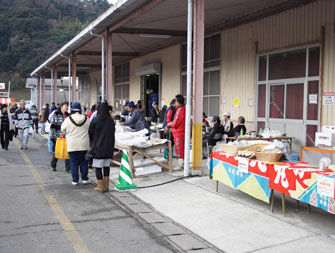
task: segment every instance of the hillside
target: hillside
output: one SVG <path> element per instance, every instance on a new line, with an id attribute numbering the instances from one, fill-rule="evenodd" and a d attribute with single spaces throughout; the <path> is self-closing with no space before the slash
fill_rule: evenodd
<path id="1" fill-rule="evenodd" d="M 71 39 L 88 24 L 98 16 L 110 7 L 108 0 L 0 0 L 0 82 L 7 82 L 11 79 L 12 88 L 17 89 L 21 88 L 25 85 L 25 80 L 35 68 L 50 56 L 55 51 Z"/>

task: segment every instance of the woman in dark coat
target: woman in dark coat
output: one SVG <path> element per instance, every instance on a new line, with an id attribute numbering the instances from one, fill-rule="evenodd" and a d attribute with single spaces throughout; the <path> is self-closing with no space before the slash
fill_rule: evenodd
<path id="1" fill-rule="evenodd" d="M 95 190 L 99 191 L 104 192 L 109 190 L 109 182 L 110 166 L 110 162 L 113 157 L 115 138 L 115 126 L 113 118 L 110 116 L 107 101 L 103 101 L 98 104 L 97 111 L 97 116 L 92 120 L 90 125 L 89 132 L 90 145 L 92 150 L 93 156 L 93 166 L 96 170 L 96 174 L 98 185 Z"/>

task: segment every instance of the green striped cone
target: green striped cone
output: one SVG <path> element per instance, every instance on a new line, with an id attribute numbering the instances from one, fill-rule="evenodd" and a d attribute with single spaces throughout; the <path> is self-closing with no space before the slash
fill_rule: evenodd
<path id="1" fill-rule="evenodd" d="M 119 179 L 119 184 L 115 184 L 115 188 L 118 190 L 121 190 L 134 189 L 138 187 L 134 184 L 133 184 L 131 171 L 130 169 L 129 162 L 128 158 L 127 151 L 124 149 L 122 154 Z"/>

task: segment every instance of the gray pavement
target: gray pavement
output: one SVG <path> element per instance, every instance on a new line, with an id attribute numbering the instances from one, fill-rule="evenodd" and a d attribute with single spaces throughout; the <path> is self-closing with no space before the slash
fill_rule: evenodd
<path id="1" fill-rule="evenodd" d="M 0 150 L 0 252 L 75 252 L 74 245 L 78 244 L 84 244 L 76 248 L 76 252 L 174 252 L 178 251 L 171 243 L 162 237 L 156 235 L 151 226 L 133 216 L 131 212 L 120 206 L 107 194 L 103 194 L 93 191 L 94 185 L 81 185 L 77 187 L 71 186 L 71 175 L 65 172 L 63 161 L 59 161 L 57 171 L 53 172 L 49 169 L 50 155 L 47 150 L 46 140 L 39 136 L 35 136 L 29 143 L 29 149 L 24 151 L 34 165 L 28 165 L 13 142 L 10 144 L 9 151 Z M 66 229 L 72 224 L 75 229 Z M 43 183 L 35 179 L 40 176 Z"/>

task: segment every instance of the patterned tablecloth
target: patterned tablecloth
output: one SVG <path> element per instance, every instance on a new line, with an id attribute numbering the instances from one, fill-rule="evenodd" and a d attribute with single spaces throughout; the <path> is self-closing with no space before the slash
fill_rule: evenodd
<path id="1" fill-rule="evenodd" d="M 256 160 L 248 160 L 248 173 L 243 173 L 238 170 L 240 158 L 233 156 L 223 152 L 212 152 L 209 162 L 210 173 L 213 177 L 213 179 L 221 182 L 235 189 L 237 189 L 269 204 L 271 189 L 285 194 L 293 198 L 320 208 L 331 213 L 335 214 L 335 202 L 334 198 L 335 194 L 334 186 L 335 178 L 335 172 L 330 169 L 321 169 L 317 166 L 301 162 L 292 162 L 266 163 Z M 328 184 L 325 191 L 318 190 L 318 179 L 330 184 Z"/>

